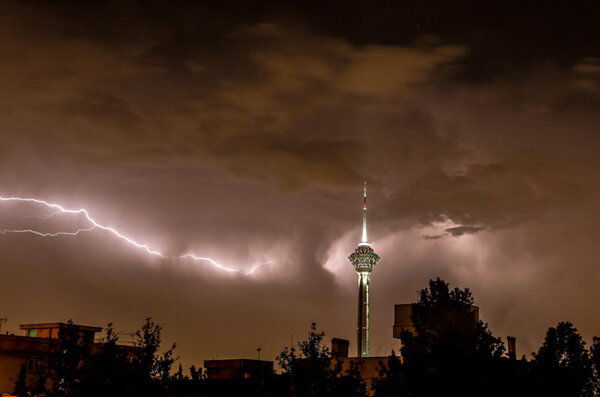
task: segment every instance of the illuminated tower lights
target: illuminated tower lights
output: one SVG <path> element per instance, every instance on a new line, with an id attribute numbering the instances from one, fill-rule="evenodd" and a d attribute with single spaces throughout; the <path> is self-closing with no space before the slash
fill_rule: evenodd
<path id="1" fill-rule="evenodd" d="M 369 335 L 370 322 L 369 299 L 369 280 L 370 274 L 378 262 L 380 258 L 374 251 L 367 239 L 367 230 L 366 226 L 367 220 L 367 210 L 366 181 L 364 185 L 363 205 L 362 240 L 358 245 L 354 252 L 348 257 L 358 274 L 358 305 L 357 328 L 357 355 L 360 357 L 368 357 L 370 340 Z"/>

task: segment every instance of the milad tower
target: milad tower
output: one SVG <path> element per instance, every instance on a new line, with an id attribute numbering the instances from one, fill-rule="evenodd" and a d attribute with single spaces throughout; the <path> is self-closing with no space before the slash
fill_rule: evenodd
<path id="1" fill-rule="evenodd" d="M 369 307 L 369 280 L 370 274 L 378 262 L 380 258 L 374 251 L 371 245 L 367 240 L 367 231 L 366 227 L 367 217 L 367 206 L 366 183 L 365 181 L 364 186 L 363 219 L 362 230 L 362 240 L 358 245 L 354 252 L 349 257 L 350 261 L 358 274 L 358 310 L 357 333 L 357 355 L 360 357 L 369 357 L 369 327 L 370 329 L 369 318 L 370 314 Z"/>

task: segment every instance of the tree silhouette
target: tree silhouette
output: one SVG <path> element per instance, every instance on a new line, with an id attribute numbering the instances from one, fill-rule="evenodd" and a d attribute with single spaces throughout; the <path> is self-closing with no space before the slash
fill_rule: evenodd
<path id="1" fill-rule="evenodd" d="M 283 371 L 282 375 L 287 383 L 290 395 L 301 397 L 325 396 L 329 395 L 358 396 L 365 396 L 365 386 L 360 377 L 358 365 L 353 363 L 347 371 L 343 373 L 341 362 L 332 363 L 332 355 L 330 349 L 321 345 L 325 334 L 317 330 L 316 324 L 312 323 L 307 339 L 297 343 L 297 349 L 293 347 L 285 347 L 277 358 L 279 364 Z"/>
<path id="2" fill-rule="evenodd" d="M 28 390 L 26 383 L 26 365 L 22 364 L 24 365 L 21 365 L 20 371 L 15 382 L 14 391 L 13 389 L 13 394 L 19 397 L 23 397 L 27 396 Z"/>
<path id="3" fill-rule="evenodd" d="M 549 328 L 543 344 L 535 355 L 534 366 L 538 390 L 546 396 L 592 396 L 594 391 L 594 369 L 593 362 L 582 338 L 570 322 L 560 322 L 557 326 Z M 593 348 L 593 353 L 597 352 L 597 343 Z"/>
<path id="4" fill-rule="evenodd" d="M 197 369 L 196 368 L 194 365 L 192 365 L 189 370 L 190 370 L 190 374 L 192 382 L 193 381 L 200 381 L 203 377 L 202 369 L 201 368 Z"/>
<path id="5" fill-rule="evenodd" d="M 592 344 L 590 348 L 590 356 L 592 363 L 593 370 L 594 388 L 595 395 L 600 395 L 600 338 L 594 336 Z"/>
<path id="6" fill-rule="evenodd" d="M 395 397 L 403 387 L 403 381 L 404 373 L 401 361 L 392 349 L 391 354 L 385 364 L 382 363 L 379 368 L 379 376 L 373 380 L 373 388 L 376 392 L 376 397 Z"/>
<path id="7" fill-rule="evenodd" d="M 48 392 L 48 397 L 76 397 L 82 395 L 82 384 L 86 378 L 86 364 L 88 361 L 90 351 L 89 340 L 81 336 L 79 329 L 70 319 L 67 324 L 61 327 L 57 338 L 49 340 L 49 352 L 46 364 L 51 382 L 51 386 Z"/>
<path id="8" fill-rule="evenodd" d="M 118 344 L 118 336 L 112 327 L 112 323 L 107 325 L 105 339 L 100 350 L 91 356 L 88 363 L 88 369 L 85 381 L 82 385 L 83 394 L 87 397 L 98 397 L 111 396 L 118 397 L 135 395 L 135 388 L 132 382 L 134 371 L 131 360 L 131 353 Z"/>
<path id="9" fill-rule="evenodd" d="M 40 390 L 36 391 L 36 395 L 44 395 L 48 397 L 122 397 L 129 396 L 160 397 L 169 395 L 168 389 L 173 379 L 170 373 L 174 360 L 173 353 L 175 345 L 159 355 L 161 340 L 161 328 L 148 317 L 140 330 L 136 332 L 134 346 L 127 347 L 118 344 L 118 337 L 110 323 L 106 329 L 106 336 L 103 344 L 95 344 L 87 338 L 83 338 L 79 328 L 70 321 L 61 328 L 57 339 L 49 339 L 49 349 L 40 383 Z M 45 372 L 48 377 L 48 387 L 46 387 Z"/>
<path id="10" fill-rule="evenodd" d="M 153 322 L 151 318 L 147 318 L 141 329 L 134 334 L 134 347 L 131 360 L 134 369 L 132 378 L 137 392 L 141 395 L 153 397 L 166 395 L 165 387 L 169 384 L 171 368 L 175 360 L 173 356 L 173 352 L 175 348 L 175 343 L 160 356 L 159 351 L 161 343 L 161 327 Z"/>
<path id="11" fill-rule="evenodd" d="M 401 333 L 403 365 L 394 364 L 395 368 L 390 368 L 384 372 L 383 381 L 376 383 L 376 396 L 388 396 L 395 395 L 410 396 L 487 395 L 497 395 L 496 380 L 489 378 L 494 372 L 496 363 L 503 353 L 503 344 L 498 338 L 494 337 L 485 324 L 477 319 L 474 309 L 472 293 L 467 289 L 449 289 L 449 284 L 439 279 L 429 281 L 429 287 L 421 291 L 418 302 L 412 305 L 412 320 L 416 333 L 405 330 Z"/>

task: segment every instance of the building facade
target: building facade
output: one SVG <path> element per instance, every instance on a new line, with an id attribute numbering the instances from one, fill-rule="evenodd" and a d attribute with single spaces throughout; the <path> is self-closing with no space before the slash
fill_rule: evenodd
<path id="1" fill-rule="evenodd" d="M 100 332 L 103 328 L 82 325 L 61 323 L 43 323 L 39 324 L 26 324 L 20 325 L 20 329 L 24 331 L 24 335 L 0 335 L 0 395 L 9 395 L 13 392 L 16 380 L 23 367 L 26 375 L 25 380 L 28 385 L 36 384 L 40 377 L 41 368 L 49 351 L 50 340 L 58 338 L 62 330 L 66 327 L 76 327 L 82 340 L 91 348 L 97 348 L 102 345 L 94 343 L 96 333 Z"/>

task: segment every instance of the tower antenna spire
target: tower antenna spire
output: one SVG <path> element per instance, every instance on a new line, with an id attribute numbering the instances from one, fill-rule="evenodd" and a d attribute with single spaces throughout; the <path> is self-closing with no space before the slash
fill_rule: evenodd
<path id="1" fill-rule="evenodd" d="M 363 215 L 363 222 L 362 235 L 362 239 L 361 243 L 363 243 L 368 244 L 367 237 L 367 183 L 365 180 L 364 185 L 364 194 Z"/>

